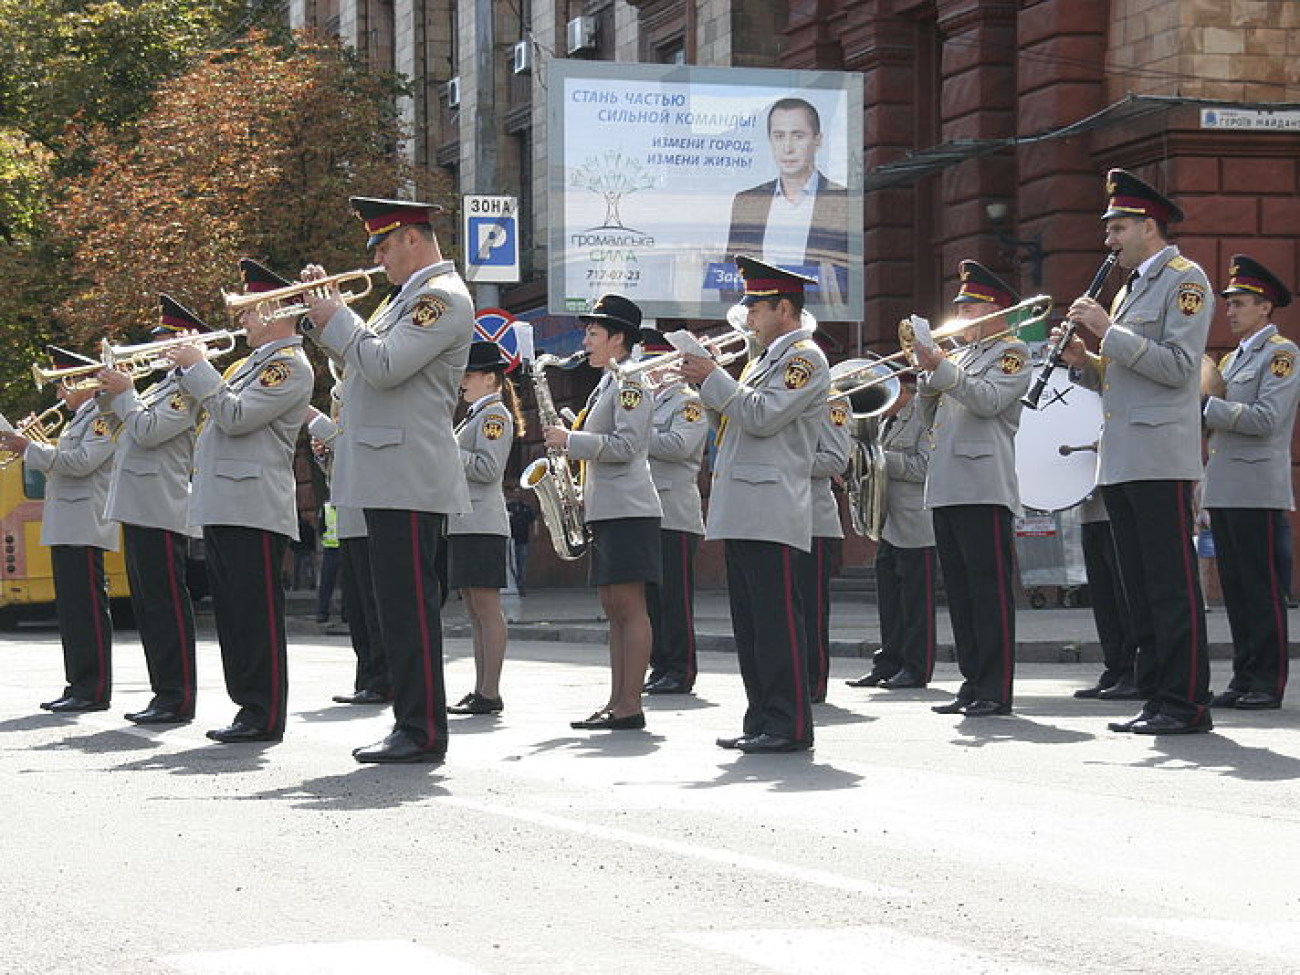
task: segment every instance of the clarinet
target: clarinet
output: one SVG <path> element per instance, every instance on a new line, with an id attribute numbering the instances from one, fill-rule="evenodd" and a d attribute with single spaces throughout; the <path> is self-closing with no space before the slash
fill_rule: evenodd
<path id="1" fill-rule="evenodd" d="M 1067 320 L 1059 339 L 1052 346 L 1029 392 L 1021 400 L 1022 404 L 1031 409 L 1036 409 L 1053 373 L 1061 364 L 1063 353 L 1073 338 L 1077 328 L 1077 323 Z M 1086 292 L 1086 297 L 1095 299 L 1104 286 L 1107 278 L 1118 259 L 1118 251 L 1110 251 L 1101 264 Z"/>

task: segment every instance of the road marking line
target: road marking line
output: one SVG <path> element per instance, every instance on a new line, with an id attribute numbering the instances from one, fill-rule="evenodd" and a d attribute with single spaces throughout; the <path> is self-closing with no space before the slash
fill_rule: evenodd
<path id="1" fill-rule="evenodd" d="M 361 942 L 290 944 L 165 956 L 157 960 L 184 975 L 351 975 L 366 971 L 405 971 L 436 972 L 440 975 L 485 975 L 484 971 L 418 944 L 400 941 L 370 941 Z"/>

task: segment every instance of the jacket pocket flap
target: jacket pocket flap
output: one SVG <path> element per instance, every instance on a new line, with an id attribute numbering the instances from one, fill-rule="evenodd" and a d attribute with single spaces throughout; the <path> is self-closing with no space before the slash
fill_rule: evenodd
<path id="1" fill-rule="evenodd" d="M 1148 426 L 1158 426 L 1176 422 L 1185 413 L 1184 409 L 1173 406 L 1147 406 L 1143 407 L 1135 407 L 1130 414 L 1133 423 Z"/>
<path id="2" fill-rule="evenodd" d="M 218 459 L 213 466 L 213 471 L 217 476 L 237 480 L 257 478 L 261 476 L 261 465 L 254 462 L 230 459 Z"/>
<path id="3" fill-rule="evenodd" d="M 954 452 L 959 456 L 973 458 L 989 456 L 993 453 L 993 447 L 991 441 L 977 440 L 965 440 L 954 443 Z"/>
<path id="4" fill-rule="evenodd" d="M 404 429 L 400 427 L 371 427 L 359 427 L 356 436 L 357 442 L 367 446 L 377 448 L 401 444 L 404 439 Z"/>
<path id="5" fill-rule="evenodd" d="M 743 464 L 733 467 L 733 477 L 737 480 L 753 483 L 768 483 L 780 480 L 780 469 L 773 465 Z"/>
<path id="6" fill-rule="evenodd" d="M 148 475 L 157 474 L 160 469 L 160 464 L 156 459 L 142 456 L 127 456 L 122 461 L 123 470 L 133 474 Z"/>

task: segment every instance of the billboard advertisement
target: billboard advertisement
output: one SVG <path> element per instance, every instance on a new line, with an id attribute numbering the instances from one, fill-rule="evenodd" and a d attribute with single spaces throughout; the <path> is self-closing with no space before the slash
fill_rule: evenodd
<path id="1" fill-rule="evenodd" d="M 741 291 L 732 257 L 746 253 L 816 280 L 808 292 L 808 309 L 826 322 L 860 319 L 863 305 L 862 80 L 859 74 L 557 60 L 550 61 L 548 78 L 549 238 L 549 310 L 555 314 L 580 315 L 603 293 L 616 290 L 637 302 L 648 317 L 721 319 Z"/>

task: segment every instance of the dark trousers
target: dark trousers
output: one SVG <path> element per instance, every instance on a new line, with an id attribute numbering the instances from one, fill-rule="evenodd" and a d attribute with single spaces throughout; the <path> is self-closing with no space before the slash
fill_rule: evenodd
<path id="1" fill-rule="evenodd" d="M 1180 720 L 1195 720 L 1210 699 L 1204 607 L 1192 537 L 1192 482 L 1178 481 L 1133 481 L 1101 487 L 1115 540 L 1124 589 L 1128 596 L 1138 644 L 1134 675 L 1139 689 L 1147 698 L 1148 710 L 1165 712 Z"/>
<path id="2" fill-rule="evenodd" d="M 874 562 L 882 646 L 873 658 L 873 670 L 892 675 L 906 668 L 927 684 L 932 677 L 935 664 L 937 637 L 935 592 L 936 588 L 937 555 L 935 547 L 901 548 L 881 539 L 878 545 Z"/>
<path id="3" fill-rule="evenodd" d="M 802 599 L 796 579 L 799 550 L 779 543 L 747 540 L 726 540 L 725 557 L 730 606 L 739 667 L 748 702 L 741 730 L 747 735 L 766 734 L 812 743 L 813 727 L 805 657 Z"/>
<path id="4" fill-rule="evenodd" d="M 1094 620 L 1103 655 L 1105 669 L 1100 683 L 1110 685 L 1125 677 L 1132 679 L 1138 644 L 1136 632 L 1123 583 L 1112 527 L 1110 521 L 1087 522 L 1081 525 L 1081 543 Z"/>
<path id="5" fill-rule="evenodd" d="M 187 539 L 183 534 L 165 529 L 126 524 L 123 528 L 123 547 L 134 615 L 143 648 L 153 696 L 150 707 L 192 716 L 195 708 L 196 679 L 195 623 L 192 599 L 185 580 Z"/>
<path id="6" fill-rule="evenodd" d="M 1233 676 L 1229 688 L 1243 692 L 1259 691 L 1282 698 L 1288 677 L 1288 617 L 1282 570 L 1283 550 L 1279 540 L 1287 530 L 1285 511 L 1273 509 L 1210 509 L 1221 586 L 1233 642 Z"/>
<path id="7" fill-rule="evenodd" d="M 342 559 L 339 546 L 322 546 L 317 605 L 317 619 L 322 622 L 327 621 L 331 613 L 333 596 L 340 572 Z"/>
<path id="8" fill-rule="evenodd" d="M 111 699 L 112 681 L 112 653 L 113 631 L 102 549 L 90 546 L 55 545 L 51 547 L 51 559 L 56 598 L 56 610 L 65 666 L 66 695 L 96 702 L 107 702 Z"/>
<path id="9" fill-rule="evenodd" d="M 437 569 L 438 551 L 445 531 L 446 515 L 395 509 L 365 509 L 371 561 L 371 571 L 381 636 L 393 682 L 395 725 L 423 748 L 442 751 L 447 746 L 447 721 L 440 611 L 442 594 Z"/>
<path id="10" fill-rule="evenodd" d="M 348 607 L 350 640 L 357 660 L 354 684 L 354 690 L 370 690 L 386 695 L 391 694 L 392 686 L 388 661 L 381 634 L 371 568 L 369 541 L 364 537 L 340 539 L 341 579 L 344 604 Z"/>
<path id="11" fill-rule="evenodd" d="M 529 545 L 529 541 L 511 540 L 511 564 L 516 590 L 520 596 L 526 596 L 526 574 Z"/>
<path id="12" fill-rule="evenodd" d="M 814 536 L 811 540 L 810 552 L 799 552 L 798 569 L 798 582 L 802 594 L 804 625 L 804 639 L 810 698 L 815 701 L 825 701 L 830 665 L 830 582 L 840 539 Z"/>
<path id="13" fill-rule="evenodd" d="M 262 529 L 241 526 L 211 525 L 204 528 L 205 553 L 218 638 L 228 694 L 240 708 L 234 720 L 278 735 L 283 734 L 286 717 L 287 687 L 287 647 L 285 631 L 285 597 L 281 570 L 290 539 L 284 535 Z"/>
<path id="14" fill-rule="evenodd" d="M 688 687 L 693 686 L 697 673 L 694 609 L 695 578 L 694 563 L 699 536 L 689 532 L 661 529 L 661 582 L 646 584 L 647 608 L 653 632 L 651 663 L 651 676 L 672 676 L 682 679 Z"/>
<path id="15" fill-rule="evenodd" d="M 957 696 L 967 700 L 987 700 L 1010 704 L 1012 700 L 1015 659 L 1015 595 L 1014 552 L 1010 510 L 1000 505 L 964 505 L 934 508 L 933 515 L 937 551 L 944 578 L 959 667 L 964 679 Z"/>

